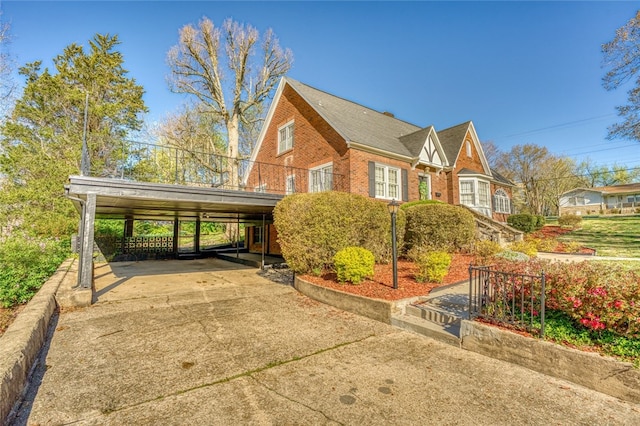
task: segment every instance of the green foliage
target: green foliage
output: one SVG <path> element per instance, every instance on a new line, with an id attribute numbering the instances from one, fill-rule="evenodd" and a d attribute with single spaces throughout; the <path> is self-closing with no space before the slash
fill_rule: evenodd
<path id="1" fill-rule="evenodd" d="M 621 335 L 636 338 L 640 337 L 640 275 L 637 266 L 611 262 L 588 261 L 579 263 L 545 262 L 537 260 L 524 263 L 497 262 L 495 269 L 500 271 L 538 275 L 544 269 L 546 278 L 546 307 L 551 310 L 558 310 L 570 317 L 576 324 L 597 332 L 608 331 Z"/>
<path id="2" fill-rule="evenodd" d="M 426 204 L 423 203 L 411 206 L 405 210 L 407 216 L 405 237 L 408 248 L 415 247 L 419 249 L 453 252 L 462 248 L 472 243 L 476 229 L 475 220 L 472 213 L 461 207 L 442 203 L 432 203 Z"/>
<path id="3" fill-rule="evenodd" d="M 518 214 L 510 215 L 507 219 L 507 223 L 512 227 L 526 233 L 530 233 L 539 229 L 544 225 L 544 216 L 533 215 L 524 213 L 522 214 Z"/>
<path id="4" fill-rule="evenodd" d="M 444 203 L 438 200 L 418 200 L 414 201 L 406 202 L 400 205 L 400 209 L 404 210 L 406 212 L 407 209 L 414 206 L 419 205 L 429 205 L 438 204 L 442 204 Z"/>
<path id="5" fill-rule="evenodd" d="M 16 103 L 12 113 L 0 127 L 0 175 L 4 175 L 3 190 L 0 195 L 0 223 L 18 223 L 31 235 L 67 236 L 76 229 L 78 216 L 70 202 L 64 196 L 64 185 L 70 175 L 79 174 L 86 94 L 90 95 L 87 122 L 87 136 L 92 172 L 100 176 L 111 176 L 118 164 L 122 164 L 122 153 L 128 143 L 125 139 L 129 131 L 138 130 L 143 122 L 138 115 L 147 110 L 142 99 L 143 88 L 126 76 L 121 53 L 115 50 L 119 43 L 117 37 L 97 35 L 89 42 L 90 48 L 88 52 L 75 43 L 66 47 L 62 53 L 53 59 L 56 73 L 52 73 L 47 69 L 41 70 L 41 60 L 27 64 L 19 70 L 26 81 L 22 96 Z"/>
<path id="6" fill-rule="evenodd" d="M 486 265 L 490 259 L 499 253 L 502 249 L 499 243 L 489 240 L 479 240 L 474 243 L 474 253 L 480 258 L 481 264 Z"/>
<path id="7" fill-rule="evenodd" d="M 537 254 L 537 247 L 535 242 L 530 240 L 523 240 L 514 242 L 509 245 L 510 250 L 522 253 L 530 257 L 535 257 Z"/>
<path id="8" fill-rule="evenodd" d="M 441 283 L 448 271 L 452 258 L 447 252 L 439 251 L 428 251 L 418 248 L 413 248 L 408 255 L 414 261 L 418 267 L 418 271 L 415 276 L 416 282 L 426 282 Z"/>
<path id="9" fill-rule="evenodd" d="M 25 303 L 29 301 L 47 279 L 53 274 L 60 264 L 70 253 L 68 240 L 37 239 L 15 235 L 15 236 L 0 241 L 0 305 L 6 308 Z"/>
<path id="10" fill-rule="evenodd" d="M 526 262 L 530 260 L 529 256 L 523 253 L 517 251 L 509 250 L 504 250 L 501 252 L 497 253 L 495 257 L 503 259 L 508 261 L 515 262 Z"/>
<path id="11" fill-rule="evenodd" d="M 558 223 L 560 226 L 567 227 L 574 229 L 579 228 L 581 225 L 583 220 L 581 216 L 573 214 L 565 214 L 567 215 L 560 216 L 558 219 Z"/>
<path id="12" fill-rule="evenodd" d="M 284 257 L 291 268 L 298 273 L 307 273 L 324 268 L 332 264 L 334 255 L 343 248 L 354 246 L 366 248 L 373 253 L 376 262 L 388 262 L 391 258 L 391 218 L 386 204 L 360 195 L 337 192 L 312 193 L 294 194 L 286 197 L 275 206 L 274 213 L 274 223 L 278 233 L 278 240 Z M 398 247 L 402 247 L 404 223 L 404 214 L 401 209 L 397 216 L 397 235 Z"/>
<path id="13" fill-rule="evenodd" d="M 116 219 L 96 219 L 94 226 L 94 232 L 96 236 L 122 237 L 124 233 L 124 221 Z"/>
<path id="14" fill-rule="evenodd" d="M 373 277 L 375 261 L 373 253 L 366 249 L 359 247 L 346 247 L 336 253 L 333 259 L 338 281 L 343 282 L 349 281 L 354 284 L 359 284 L 363 279 Z"/>

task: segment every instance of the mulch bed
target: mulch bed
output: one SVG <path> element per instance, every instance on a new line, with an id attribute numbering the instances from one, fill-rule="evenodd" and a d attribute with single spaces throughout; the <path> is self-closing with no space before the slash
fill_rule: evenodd
<path id="1" fill-rule="evenodd" d="M 531 234 L 533 238 L 550 239 L 555 239 L 558 237 L 571 232 L 572 229 L 554 225 L 545 225 L 539 230 Z M 558 253 L 568 253 L 567 245 L 559 241 L 553 252 Z M 596 250 L 589 248 L 581 247 L 579 252 L 576 254 L 596 255 Z"/>
<path id="2" fill-rule="evenodd" d="M 384 265 L 375 265 L 375 271 L 373 279 L 364 281 L 357 285 L 337 282 L 336 274 L 328 271 L 320 276 L 305 275 L 300 278 L 317 285 L 361 296 L 392 301 L 419 296 L 427 295 L 434 288 L 466 280 L 469 276 L 468 268 L 470 263 L 475 263 L 475 256 L 466 254 L 454 254 L 452 258 L 452 262 L 448 273 L 442 283 L 417 283 L 414 277 L 417 268 L 413 262 L 403 259 L 398 259 L 398 289 L 393 289 L 393 271 L 391 263 Z"/>

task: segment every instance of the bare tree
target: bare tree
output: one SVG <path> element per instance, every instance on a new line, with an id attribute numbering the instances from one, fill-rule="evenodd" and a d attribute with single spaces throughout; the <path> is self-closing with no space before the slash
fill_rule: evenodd
<path id="1" fill-rule="evenodd" d="M 206 16 L 199 23 L 197 28 L 189 24 L 183 27 L 179 33 L 179 43 L 168 51 L 168 62 L 172 72 L 169 78 L 169 85 L 172 91 L 192 95 L 199 101 L 205 113 L 211 114 L 225 125 L 227 140 L 227 156 L 233 159 L 239 159 L 239 152 L 241 128 L 245 126 L 249 128 L 262 114 L 261 106 L 270 96 L 279 79 L 289 71 L 292 61 L 292 54 L 290 50 L 281 48 L 277 39 L 271 30 L 267 30 L 261 40 L 257 30 L 249 25 L 240 24 L 230 19 L 225 20 L 221 28 L 216 27 Z M 239 182 L 237 162 L 231 161 L 229 187 L 238 188 Z M 230 76 L 226 76 L 225 71 L 230 71 Z"/>
<path id="2" fill-rule="evenodd" d="M 608 90 L 616 89 L 635 77 L 635 84 L 628 92 L 628 104 L 616 108 L 624 121 L 616 124 L 609 128 L 609 138 L 620 137 L 632 140 L 640 141 L 640 16 L 640 11 L 637 11 L 634 17 L 623 26 L 616 30 L 616 34 L 613 40 L 603 45 L 604 62 L 603 66 L 609 69 L 603 79 L 603 85 Z"/>
<path id="3" fill-rule="evenodd" d="M 481 143 L 483 151 L 488 162 L 491 168 L 496 168 L 498 164 L 498 161 L 502 152 L 493 141 L 489 140 L 490 141 L 482 141 Z"/>
<path id="4" fill-rule="evenodd" d="M 13 67 L 13 63 L 10 55 L 5 49 L 10 40 L 10 35 L 9 33 L 10 27 L 8 23 L 0 21 L 0 117 L 3 117 L 7 113 L 10 108 L 9 106 L 13 97 L 15 88 L 15 84 L 12 78 L 11 74 Z M 2 13 L 0 10 L 0 18 Z"/>

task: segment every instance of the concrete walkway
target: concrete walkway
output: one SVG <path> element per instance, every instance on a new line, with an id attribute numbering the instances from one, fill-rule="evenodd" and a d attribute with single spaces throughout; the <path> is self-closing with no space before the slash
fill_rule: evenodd
<path id="1" fill-rule="evenodd" d="M 455 425 L 572 424 L 640 424 L 640 406 L 626 402 L 516 366 L 468 352 L 315 302 L 288 286 L 265 280 L 253 269 L 215 259 L 187 261 L 160 261 L 99 265 L 95 269 L 98 301 L 91 307 L 61 312 L 52 329 L 52 336 L 45 347 L 29 393 L 13 425 L 81 424 L 259 424 L 432 424 Z"/>

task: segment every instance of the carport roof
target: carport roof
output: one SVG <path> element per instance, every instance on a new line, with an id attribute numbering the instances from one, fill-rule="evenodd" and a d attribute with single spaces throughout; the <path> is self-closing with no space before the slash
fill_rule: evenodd
<path id="1" fill-rule="evenodd" d="M 78 176 L 70 176 L 69 184 L 65 186 L 65 195 L 71 199 L 77 209 L 81 212 L 81 204 L 78 200 L 86 200 L 87 194 L 96 194 L 96 218 L 107 218 L 120 219 L 131 217 L 138 219 L 165 220 L 173 220 L 176 216 L 182 220 L 194 220 L 199 217 L 202 221 L 235 221 L 239 219 L 244 222 L 261 221 L 265 213 L 270 220 L 275 204 L 284 197 L 282 195 L 218 189 L 216 188 L 136 182 L 116 179 Z"/>

